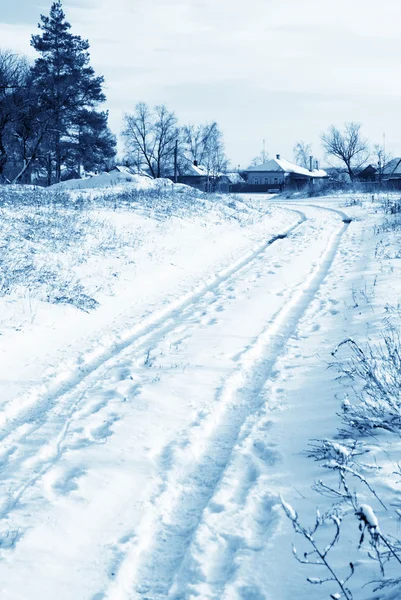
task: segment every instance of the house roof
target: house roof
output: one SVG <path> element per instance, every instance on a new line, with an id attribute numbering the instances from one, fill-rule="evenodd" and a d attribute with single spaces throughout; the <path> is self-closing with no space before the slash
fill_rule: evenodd
<path id="1" fill-rule="evenodd" d="M 315 169 L 311 171 L 284 159 L 279 159 L 275 158 L 268 161 L 259 165 L 254 166 L 247 169 L 247 172 L 278 172 L 293 173 L 309 177 L 327 177 L 326 171 L 319 169 Z"/>
<path id="2" fill-rule="evenodd" d="M 359 175 L 361 175 L 365 173 L 376 173 L 378 169 L 377 168 L 375 165 L 369 164 L 360 171 Z"/>
<path id="3" fill-rule="evenodd" d="M 112 170 L 113 171 L 124 172 L 132 174 L 132 170 L 130 167 L 123 165 L 115 165 Z"/>
<path id="4" fill-rule="evenodd" d="M 237 172 L 229 172 L 227 173 L 223 173 L 220 175 L 226 177 L 231 184 L 233 184 L 244 183 L 245 181 L 241 175 Z"/>
<path id="5" fill-rule="evenodd" d="M 192 162 L 188 161 L 183 168 L 182 166 L 180 170 L 180 175 L 183 176 L 207 176 L 208 172 L 207 173 L 207 168 L 201 165 L 194 165 Z"/>
<path id="6" fill-rule="evenodd" d="M 180 176 L 208 176 L 208 171 L 206 167 L 202 165 L 195 165 L 189 161 L 182 170 L 181 168 Z M 244 180 L 239 173 L 235 172 L 230 172 L 228 173 L 220 173 L 217 175 L 226 177 L 232 184 L 244 182 Z M 209 173 L 210 176 L 210 170 Z"/>
<path id="7" fill-rule="evenodd" d="M 383 171 L 383 175 L 391 177 L 394 176 L 400 176 L 401 178 L 401 158 L 397 157 L 388 162 Z"/>
<path id="8" fill-rule="evenodd" d="M 123 165 L 116 165 L 110 171 L 110 172 L 114 172 L 125 173 L 131 175 L 139 175 L 147 177 L 149 177 L 149 173 L 135 167 L 131 167 Z"/>

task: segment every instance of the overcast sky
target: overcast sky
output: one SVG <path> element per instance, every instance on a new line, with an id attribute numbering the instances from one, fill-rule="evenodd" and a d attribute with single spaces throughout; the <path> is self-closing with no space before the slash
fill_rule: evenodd
<path id="1" fill-rule="evenodd" d="M 365 135 L 374 143 L 381 143 L 385 131 L 387 148 L 394 155 L 401 156 L 401 42 L 400 37 L 401 3 L 396 0 L 263 0 L 64 0 L 64 9 L 75 33 L 90 40 L 93 67 L 106 78 L 110 124 L 115 134 L 120 131 L 123 112 L 131 110 L 138 101 L 165 103 L 176 112 L 182 123 L 198 123 L 216 120 L 224 131 L 228 156 L 234 166 L 246 167 L 262 147 L 264 138 L 269 153 L 292 159 L 292 148 L 298 140 L 312 142 L 315 154 L 321 157 L 320 134 L 331 124 L 341 125 L 352 120 L 363 123 Z M 36 29 L 40 13 L 48 14 L 50 3 L 37 0 L 0 0 L 0 46 L 34 56 L 29 44 L 30 36 Z"/>

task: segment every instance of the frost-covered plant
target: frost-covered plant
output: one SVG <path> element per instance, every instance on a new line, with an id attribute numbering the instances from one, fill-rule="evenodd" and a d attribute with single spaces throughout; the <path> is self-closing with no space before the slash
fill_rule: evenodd
<path id="1" fill-rule="evenodd" d="M 0 298 L 14 294 L 16 298 L 28 298 L 55 304 L 68 304 L 86 312 L 95 308 L 98 304 L 87 284 L 79 275 L 82 271 L 81 266 L 96 257 L 116 254 L 123 259 L 138 243 L 137 236 L 138 230 L 117 232 L 109 223 L 98 217 L 98 213 L 81 208 L 77 210 L 76 204 L 62 194 L 35 188 L 20 188 L 16 190 L 5 187 L 5 193 L 1 187 L 0 214 Z"/>
<path id="2" fill-rule="evenodd" d="M 383 197 L 382 199 L 382 203 L 383 209 L 386 214 L 395 215 L 399 215 L 401 212 L 401 199 L 396 199 L 387 197 Z"/>
<path id="3" fill-rule="evenodd" d="M 281 497 L 281 504 L 287 517 L 291 520 L 295 532 L 305 538 L 312 549 L 303 553 L 302 557 L 299 556 L 297 549 L 293 544 L 293 554 L 297 561 L 304 565 L 322 567 L 328 571 L 328 575 L 322 578 L 318 577 L 307 577 L 307 581 L 314 585 L 320 585 L 333 582 L 338 586 L 340 592 L 333 592 L 329 597 L 335 600 L 342 598 L 348 600 L 352 600 L 353 596 L 351 591 L 346 585 L 354 573 L 355 569 L 352 562 L 349 563 L 349 568 L 345 579 L 338 574 L 336 568 L 329 559 L 329 553 L 339 541 L 340 536 L 341 516 L 333 511 L 323 516 L 317 511 L 314 525 L 309 528 L 302 525 L 300 521 L 297 513 L 290 504 Z M 321 527 L 328 525 L 326 524 L 331 523 L 334 529 L 329 541 L 322 548 L 316 540 L 316 534 Z"/>
<path id="4" fill-rule="evenodd" d="M 382 579 L 371 583 L 375 584 L 373 600 L 398 600 L 401 596 L 401 577 L 388 577 L 386 564 L 396 565 L 398 571 L 401 566 L 401 541 L 392 535 L 384 534 L 379 526 L 379 519 L 367 498 L 369 494 L 384 516 L 391 518 L 391 505 L 384 502 L 375 489 L 375 478 L 380 469 L 374 460 L 373 465 L 367 462 L 371 449 L 362 438 L 379 431 L 390 440 L 396 435 L 398 441 L 401 430 L 401 367 L 400 338 L 398 330 L 388 320 L 387 329 L 379 344 L 366 344 L 363 348 L 351 339 L 344 340 L 332 354 L 337 358 L 336 369 L 351 382 L 355 400 L 352 404 L 347 396 L 343 404 L 342 419 L 346 428 L 339 431 L 337 439 L 311 440 L 308 456 L 321 463 L 322 467 L 338 475 L 337 484 L 319 479 L 313 486 L 320 494 L 336 499 L 324 518 L 318 514 L 312 529 L 301 525 L 297 512 L 284 502 L 283 507 L 296 532 L 303 535 L 312 547 L 312 553 L 316 559 L 314 563 L 310 562 L 308 552 L 301 558 L 294 552 L 298 562 L 325 566 L 329 574 L 327 578 L 320 579 L 309 576 L 308 581 L 314 584 L 336 581 L 341 589 L 330 598 L 352 598 L 352 593 L 346 584 L 354 572 L 354 563 L 348 562 L 351 570 L 345 580 L 338 573 L 344 570 L 347 560 L 342 565 L 329 560 L 328 554 L 339 542 L 344 523 L 354 516 L 357 520 L 360 532 L 358 550 L 368 543 L 367 556 L 379 565 Z M 335 526 L 334 536 L 321 549 L 316 543 L 316 534 L 328 520 Z M 338 355 L 347 349 L 351 352 L 340 360 Z M 395 508 L 396 515 L 401 517 L 401 509 Z M 395 477 L 401 473 L 399 467 Z M 387 458 L 392 459 L 387 451 Z M 393 503 L 397 508 L 400 503 Z"/>
<path id="5" fill-rule="evenodd" d="M 395 561 L 401 566 L 401 542 L 381 533 L 378 519 L 372 507 L 366 503 L 359 503 L 356 494 L 345 499 L 350 501 L 354 508 L 351 513 L 339 504 L 333 505 L 324 516 L 317 510 L 315 521 L 310 528 L 301 523 L 298 514 L 290 504 L 281 498 L 281 505 L 286 515 L 291 521 L 295 532 L 303 537 L 311 548 L 300 555 L 297 549 L 293 544 L 293 555 L 299 563 L 312 567 L 322 567 L 327 571 L 327 575 L 322 577 L 308 576 L 307 580 L 310 584 L 319 585 L 333 582 L 337 584 L 339 591 L 330 594 L 330 598 L 338 600 L 343 599 L 352 600 L 353 594 L 347 584 L 355 572 L 355 565 L 353 561 L 339 565 L 337 561 L 330 559 L 330 553 L 340 541 L 340 536 L 345 516 L 354 515 L 358 522 L 360 534 L 358 544 L 358 550 L 360 550 L 367 536 L 370 550 L 366 553 L 368 557 L 378 563 L 383 579 L 378 582 L 370 582 L 376 585 L 375 590 L 401 588 L 401 579 L 385 578 L 385 565 L 391 561 Z M 326 541 L 318 543 L 317 538 L 320 529 Z M 328 538 L 327 527 L 330 523 L 334 529 Z"/>
<path id="6" fill-rule="evenodd" d="M 341 444 L 332 440 L 325 439 L 323 440 L 312 440 L 310 449 L 307 455 L 321 462 L 323 468 L 330 470 L 338 474 L 338 483 L 337 487 L 329 486 L 319 479 L 314 485 L 314 489 L 320 493 L 349 503 L 356 511 L 358 508 L 358 502 L 355 490 L 350 486 L 349 479 L 354 479 L 363 484 L 382 506 L 386 510 L 388 509 L 375 491 L 364 474 L 364 472 L 370 472 L 379 468 L 375 465 L 371 465 L 359 462 L 358 457 L 365 454 L 369 451 L 362 442 L 350 439 L 342 442 Z"/>
<path id="7" fill-rule="evenodd" d="M 342 375 L 346 375 L 356 387 L 354 391 L 356 402 L 351 403 L 347 397 L 342 404 L 342 419 L 346 428 L 341 434 L 348 438 L 351 430 L 353 435 L 367 435 L 378 429 L 385 430 L 396 433 L 401 433 L 401 366 L 400 337 L 398 331 L 390 329 L 383 334 L 381 342 L 377 344 L 367 343 L 363 348 L 350 338 L 345 340 L 339 344 L 332 354 L 337 359 L 340 351 L 346 348 L 351 352 L 348 356 L 339 360 L 333 364 Z"/>

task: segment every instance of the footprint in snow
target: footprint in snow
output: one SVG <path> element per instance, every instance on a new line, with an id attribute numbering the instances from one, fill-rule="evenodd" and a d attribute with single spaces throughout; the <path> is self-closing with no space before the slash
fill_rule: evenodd
<path id="1" fill-rule="evenodd" d="M 256 456 L 268 465 L 272 466 L 278 462 L 281 458 L 280 453 L 275 450 L 267 444 L 262 440 L 255 440 L 253 444 L 253 451 Z"/>
<path id="2" fill-rule="evenodd" d="M 212 513 L 221 513 L 225 510 L 225 506 L 223 504 L 216 502 L 213 501 L 209 503 L 208 510 Z"/>
<path id="3" fill-rule="evenodd" d="M 104 441 L 109 437 L 113 435 L 112 427 L 120 418 L 114 415 L 113 418 L 109 420 L 107 420 L 101 425 L 91 430 L 91 436 L 94 440 L 99 441 Z"/>
<path id="4" fill-rule="evenodd" d="M 61 495 L 66 495 L 74 491 L 78 490 L 78 480 L 86 474 L 86 470 L 82 467 L 76 467 L 64 472 L 58 480 L 53 483 L 53 489 Z"/>
<path id="5" fill-rule="evenodd" d="M 115 369 L 111 378 L 114 381 L 121 381 L 132 378 L 130 369 L 128 366 L 124 366 L 121 368 Z"/>
<path id="6" fill-rule="evenodd" d="M 238 590 L 239 596 L 238 595 L 239 600 L 267 600 L 267 597 L 263 593 L 257 586 L 251 585 L 245 585 Z"/>

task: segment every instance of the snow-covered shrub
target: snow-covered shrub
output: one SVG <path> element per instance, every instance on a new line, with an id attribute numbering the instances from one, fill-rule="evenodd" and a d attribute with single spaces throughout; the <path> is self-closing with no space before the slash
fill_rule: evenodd
<path id="1" fill-rule="evenodd" d="M 291 521 L 296 533 L 302 535 L 305 541 L 312 549 L 301 554 L 294 550 L 294 556 L 300 562 L 312 568 L 322 567 L 326 568 L 327 577 L 315 577 L 314 571 L 307 579 L 311 584 L 336 583 L 339 590 L 329 596 L 334 599 L 352 599 L 361 585 L 360 579 L 354 587 L 352 577 L 358 564 L 366 564 L 362 584 L 372 584 L 372 600 L 393 600 L 401 598 L 401 577 L 397 577 L 401 567 L 401 542 L 394 528 L 394 520 L 401 517 L 401 503 L 398 496 L 401 468 L 391 454 L 394 440 L 399 443 L 401 431 L 401 351 L 399 330 L 389 325 L 378 344 L 366 343 L 363 347 L 350 339 L 344 340 L 332 353 L 336 360 L 335 366 L 348 388 L 348 394 L 343 404 L 341 417 L 345 427 L 337 432 L 337 437 L 333 439 L 312 440 L 306 454 L 320 463 L 328 474 L 327 480 L 319 479 L 312 486 L 318 493 L 335 500 L 323 517 L 318 512 L 313 527 L 303 526 L 296 511 L 286 503 L 282 502 L 285 514 Z M 394 500 L 383 500 L 380 484 L 380 474 L 385 467 L 386 485 L 394 492 Z M 367 559 L 379 567 L 379 574 L 373 582 L 373 576 L 368 578 Z M 335 529 L 331 537 L 327 526 L 330 522 Z M 364 560 L 360 561 L 357 554 L 362 552 Z M 331 474 L 337 474 L 337 480 L 333 480 Z"/>
<path id="2" fill-rule="evenodd" d="M 342 518 L 335 509 L 322 516 L 317 509 L 315 523 L 310 527 L 306 527 L 300 522 L 298 514 L 290 504 L 281 497 L 281 505 L 286 515 L 291 521 L 295 532 L 303 537 L 312 549 L 304 551 L 300 557 L 297 548 L 293 544 L 293 555 L 297 561 L 310 567 L 316 567 L 323 568 L 327 574 L 322 577 L 308 576 L 307 581 L 313 585 L 333 584 L 341 591 L 331 593 L 329 598 L 336 599 L 344 598 L 347 600 L 352 600 L 353 596 L 351 591 L 347 585 L 354 573 L 355 569 L 351 561 L 346 569 L 340 569 L 345 572 L 340 574 L 330 559 L 330 554 L 334 547 L 338 544 L 340 538 L 341 522 Z M 322 544 L 316 539 L 321 530 L 331 525 L 332 529 L 329 540 Z"/>
<path id="3" fill-rule="evenodd" d="M 339 360 L 334 364 L 342 376 L 348 377 L 354 387 L 355 400 L 351 402 L 348 397 L 342 403 L 342 418 L 345 428 L 343 435 L 348 438 L 352 430 L 352 435 L 365 435 L 377 429 L 382 429 L 397 433 L 401 433 L 401 349 L 399 331 L 389 328 L 383 335 L 381 341 L 376 344 L 366 343 L 363 348 L 351 339 L 344 340 L 335 350 L 332 355 Z M 348 350 L 348 355 L 343 357 L 344 350 Z"/>
<path id="4" fill-rule="evenodd" d="M 20 187 L 16 189 L 4 186 L 1 190 L 0 209 L 0 297 L 13 295 L 22 299 L 26 294 L 39 301 L 55 304 L 69 304 L 81 310 L 89 311 L 95 308 L 98 303 L 79 275 L 83 265 L 97 256 L 106 256 L 114 253 L 123 256 L 125 251 L 137 245 L 135 232 L 117 233 L 109 222 L 102 220 L 95 211 L 86 210 L 78 196 L 79 205 L 63 192 L 31 187 Z"/>
<path id="5" fill-rule="evenodd" d="M 383 197 L 382 201 L 383 209 L 386 214 L 395 215 L 399 215 L 401 212 L 401 198 Z"/>

